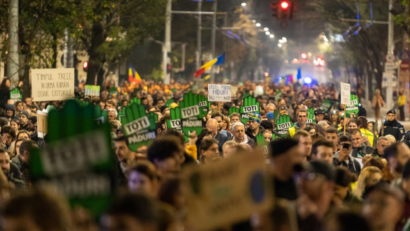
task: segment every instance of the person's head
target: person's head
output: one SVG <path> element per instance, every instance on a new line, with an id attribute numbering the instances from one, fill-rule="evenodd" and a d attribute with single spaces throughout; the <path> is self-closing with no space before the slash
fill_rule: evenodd
<path id="1" fill-rule="evenodd" d="M 18 139 L 26 140 L 30 140 L 30 135 L 28 131 L 24 130 L 20 130 L 17 134 L 17 138 L 15 139 L 20 140 Z"/>
<path id="2" fill-rule="evenodd" d="M 359 128 L 357 124 L 357 121 L 354 119 L 352 119 L 352 121 L 351 119 L 347 125 L 347 126 L 346 130 L 347 129 L 350 131 L 354 129 L 358 129 Z"/>
<path id="3" fill-rule="evenodd" d="M 30 118 L 29 116 L 28 125 L 27 127 L 29 131 L 33 131 L 37 129 L 37 116 L 31 116 Z"/>
<path id="4" fill-rule="evenodd" d="M 222 127 L 222 129 L 226 130 L 230 130 L 230 119 L 228 117 L 224 116 Z"/>
<path id="5" fill-rule="evenodd" d="M 324 119 L 324 115 L 325 113 L 323 109 L 321 108 L 317 108 L 314 112 L 315 117 L 317 122 L 319 122 L 323 120 Z"/>
<path id="6" fill-rule="evenodd" d="M 298 143 L 299 149 L 299 153 L 304 156 L 302 157 L 306 157 L 310 156 L 312 149 L 312 139 L 309 133 L 303 130 L 298 130 L 293 137 Z"/>
<path id="7" fill-rule="evenodd" d="M 215 139 L 204 139 L 206 140 L 202 140 L 200 147 L 201 153 L 201 160 L 203 163 L 207 163 L 219 156 L 218 145 L 218 141 Z"/>
<path id="8" fill-rule="evenodd" d="M 363 138 L 360 130 L 356 128 L 357 129 L 354 129 L 350 130 L 350 132 L 353 148 L 359 148 L 361 147 L 363 142 Z"/>
<path id="9" fill-rule="evenodd" d="M 391 172 L 393 176 L 398 177 L 400 178 L 405 164 L 410 158 L 410 150 L 406 144 L 402 142 L 398 142 L 394 143 L 386 148 L 385 148 L 384 152 L 384 156 L 387 160 L 390 167 L 390 172 Z"/>
<path id="10" fill-rule="evenodd" d="M 0 85 L 0 89 L 9 89 L 11 84 L 11 82 L 9 78 L 4 78 L 1 84 Z"/>
<path id="11" fill-rule="evenodd" d="M 305 171 L 300 174 L 301 183 L 300 186 L 300 192 L 305 195 L 309 197 L 312 201 L 316 203 L 320 201 L 324 202 L 324 204 L 330 204 L 333 196 L 334 180 L 334 174 L 333 167 L 325 162 L 319 161 L 312 161 L 305 164 Z"/>
<path id="12" fill-rule="evenodd" d="M 385 136 L 388 140 L 390 142 L 389 145 L 390 145 L 396 142 L 396 140 L 394 136 L 389 134 L 390 135 L 385 135 Z"/>
<path id="13" fill-rule="evenodd" d="M 16 151 L 15 155 L 20 155 L 20 147 L 24 140 L 22 139 L 17 139 L 15 145 L 15 153 Z"/>
<path id="14" fill-rule="evenodd" d="M 396 118 L 396 113 L 394 109 L 390 110 L 387 112 L 387 117 L 388 121 L 394 121 Z"/>
<path id="15" fill-rule="evenodd" d="M 111 121 L 116 120 L 118 115 L 116 109 L 107 109 L 108 122 L 109 121 Z"/>
<path id="16" fill-rule="evenodd" d="M 217 134 L 219 125 L 217 120 L 215 119 L 209 119 L 206 124 L 206 127 L 210 133 L 211 132 L 214 136 Z"/>
<path id="17" fill-rule="evenodd" d="M 16 131 L 18 131 L 20 127 L 20 121 L 17 119 L 12 119 L 14 120 L 10 121 L 10 126 Z"/>
<path id="18" fill-rule="evenodd" d="M 404 197 L 402 193 L 399 188 L 393 186 L 385 182 L 380 182 L 375 185 L 369 188 L 368 190 L 366 199 L 364 201 L 362 212 L 363 215 L 369 223 L 373 231 L 374 230 L 394 230 L 396 223 L 401 219 L 404 201 Z"/>
<path id="19" fill-rule="evenodd" d="M 340 137 L 339 138 L 339 148 L 342 153 L 342 151 L 345 152 L 350 153 L 352 149 L 352 141 L 350 137 L 348 136 L 342 136 Z"/>
<path id="20" fill-rule="evenodd" d="M 13 104 L 9 104 L 7 105 L 6 106 L 6 116 L 10 118 L 15 114 L 15 109 Z"/>
<path id="21" fill-rule="evenodd" d="M 218 110 L 218 103 L 216 102 L 212 102 L 210 106 L 211 112 L 217 112 Z"/>
<path id="22" fill-rule="evenodd" d="M 225 142 L 222 147 L 223 153 L 223 157 L 226 158 L 227 158 L 235 154 L 237 143 L 235 141 L 231 140 L 226 142 Z"/>
<path id="23" fill-rule="evenodd" d="M 224 116 L 221 113 L 217 112 L 213 114 L 212 114 L 211 118 L 215 119 L 217 121 L 218 125 L 218 131 L 221 131 L 222 130 L 223 120 Z"/>
<path id="24" fill-rule="evenodd" d="M 256 113 L 253 113 L 249 114 L 249 127 L 251 131 L 255 131 L 255 130 L 259 129 L 260 124 L 261 122 L 261 118 L 260 114 Z"/>
<path id="25" fill-rule="evenodd" d="M 307 110 L 303 108 L 301 110 L 300 108 L 297 114 L 297 121 L 299 124 L 299 126 L 304 126 L 306 123 L 308 116 Z"/>
<path id="26" fill-rule="evenodd" d="M 106 101 L 105 105 L 105 109 L 116 109 L 116 104 L 114 100 L 113 99 L 109 99 L 111 100 Z"/>
<path id="27" fill-rule="evenodd" d="M 325 138 L 329 141 L 333 142 L 334 146 L 334 151 L 338 150 L 337 149 L 338 141 L 337 129 L 336 129 L 332 127 L 328 127 L 330 128 L 326 129 L 325 134 Z"/>
<path id="28" fill-rule="evenodd" d="M 33 148 L 37 148 L 38 147 L 37 145 L 34 141 L 28 140 L 24 140 L 20 145 L 19 152 L 20 150 L 20 156 L 23 162 L 25 163 L 29 163 L 30 154 Z"/>
<path id="29" fill-rule="evenodd" d="M 161 97 L 157 99 L 157 107 L 160 108 L 163 106 L 165 106 L 165 101 L 163 97 Z"/>
<path id="30" fill-rule="evenodd" d="M 368 122 L 367 127 L 368 130 L 373 131 L 374 131 L 374 128 L 375 122 L 371 121 L 372 122 Z"/>
<path id="31" fill-rule="evenodd" d="M 245 137 L 245 127 L 243 123 L 239 122 L 236 122 L 232 124 L 232 128 L 231 130 L 234 137 L 236 141 L 243 141 Z"/>
<path id="32" fill-rule="evenodd" d="M 323 120 L 319 122 L 318 121 L 317 125 L 319 129 L 319 131 L 323 136 L 325 132 L 329 127 L 330 126 L 327 121 Z"/>
<path id="33" fill-rule="evenodd" d="M 138 163 L 131 167 L 127 169 L 128 177 L 128 189 L 132 192 L 139 193 L 153 197 L 157 195 L 158 185 L 158 176 L 156 172 L 155 166 L 151 163 L 147 161 L 139 161 Z"/>
<path id="34" fill-rule="evenodd" d="M 368 129 L 368 122 L 366 117 L 364 116 L 359 116 L 357 120 L 357 123 L 360 129 L 361 128 Z"/>
<path id="35" fill-rule="evenodd" d="M 19 116 L 20 120 L 20 124 L 24 126 L 28 123 L 28 118 L 30 117 L 28 112 L 23 110 L 24 111 L 21 111 Z"/>
<path id="36" fill-rule="evenodd" d="M 363 196 L 363 192 L 370 187 L 376 184 L 381 180 L 383 176 L 382 172 L 379 168 L 372 166 L 367 167 L 363 168 L 358 178 L 358 183 L 356 187 L 353 192 L 355 195 L 361 198 Z"/>
<path id="37" fill-rule="evenodd" d="M 236 122 L 240 122 L 240 114 L 238 113 L 232 113 L 230 116 L 230 120 L 231 124 L 235 123 Z"/>
<path id="38" fill-rule="evenodd" d="M 17 101 L 15 104 L 15 108 L 17 112 L 21 112 L 24 108 L 24 103 L 21 101 Z"/>
<path id="39" fill-rule="evenodd" d="M 109 208 L 105 216 L 101 217 L 101 222 L 102 230 L 111 231 L 115 231 L 119 230 L 126 231 L 140 230 L 145 231 L 158 231 L 159 214 L 158 205 L 150 198 L 144 195 L 140 194 L 123 194 L 116 198 Z"/>
<path id="40" fill-rule="evenodd" d="M 172 136 L 163 136 L 165 137 L 160 137 L 154 140 L 148 148 L 147 152 L 147 156 L 148 160 L 154 164 L 163 178 L 168 178 L 176 175 L 180 172 L 181 168 L 181 164 L 183 163 L 182 155 L 183 157 L 184 147 L 180 144 L 180 140 L 176 137 Z"/>
<path id="41" fill-rule="evenodd" d="M 6 176 L 8 176 L 10 171 L 10 157 L 8 153 L 3 149 L 0 149 L 0 167 L 3 172 Z"/>
<path id="42" fill-rule="evenodd" d="M 270 147 L 271 165 L 274 176 L 284 181 L 289 179 L 293 177 L 294 172 L 296 166 L 300 166 L 305 159 L 300 154 L 298 148 L 298 143 L 296 140 L 289 138 L 279 138 L 270 142 L 269 147 Z"/>
<path id="43" fill-rule="evenodd" d="M 409 197 L 410 199 L 410 160 L 408 161 L 407 161 L 403 168 L 402 177 L 402 188 L 405 193 L 408 199 Z"/>
<path id="44" fill-rule="evenodd" d="M 125 135 L 114 140 L 115 152 L 118 162 L 123 163 L 129 163 L 130 160 L 131 162 L 133 158 L 133 154 L 129 148 L 129 142 L 127 137 Z"/>
<path id="45" fill-rule="evenodd" d="M 312 136 L 319 133 L 318 128 L 319 127 L 315 124 L 311 124 L 307 125 L 304 129 L 306 131 Z"/>
<path id="46" fill-rule="evenodd" d="M 32 104 L 32 98 L 31 97 L 27 97 L 26 99 L 25 97 L 25 102 L 28 107 L 30 107 Z"/>
<path id="47" fill-rule="evenodd" d="M 70 229 L 71 225 L 69 217 L 69 208 L 66 202 L 61 198 L 50 191 L 35 189 L 25 191 L 21 194 L 12 197 L 5 205 L 2 212 L 2 230 L 13 231 L 23 230 L 30 231 L 62 231 Z"/>
<path id="48" fill-rule="evenodd" d="M 272 139 L 272 131 L 268 129 L 264 130 L 263 130 L 262 134 L 264 138 L 264 139 L 266 142 L 270 142 Z"/>
<path id="49" fill-rule="evenodd" d="M 333 142 L 326 140 L 325 140 L 322 138 L 314 143 L 312 147 L 312 152 L 311 156 L 312 160 L 324 161 L 325 162 L 331 165 L 333 164 Z"/>
<path id="50" fill-rule="evenodd" d="M 7 126 L 3 126 L 2 130 L 1 128 L 1 133 L 3 141 L 4 144 L 9 145 L 15 140 L 16 136 L 16 131 L 12 128 L 10 126 L 6 125 Z"/>
<path id="51" fill-rule="evenodd" d="M 377 139 L 377 143 L 376 147 L 379 155 L 384 155 L 384 152 L 385 148 L 389 146 L 390 144 L 390 142 L 386 137 L 382 136 Z"/>
<path id="52" fill-rule="evenodd" d="M 349 169 L 345 167 L 340 166 L 335 168 L 335 177 L 334 196 L 337 197 L 343 201 L 346 197 L 351 188 L 351 183 L 355 182 L 357 178 L 356 174 L 352 173 Z"/>
<path id="53" fill-rule="evenodd" d="M 267 112 L 272 112 L 273 113 L 274 112 L 276 108 L 275 104 L 271 103 L 270 102 L 267 106 Z"/>

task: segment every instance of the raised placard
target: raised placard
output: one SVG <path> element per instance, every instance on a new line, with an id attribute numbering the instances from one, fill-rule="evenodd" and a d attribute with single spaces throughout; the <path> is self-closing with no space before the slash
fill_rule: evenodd
<path id="1" fill-rule="evenodd" d="M 74 98 L 74 81 L 75 77 L 74 72 L 74 68 L 61 68 L 57 69 L 31 69 L 32 82 L 32 96 L 34 101 L 57 101 L 70 99 Z"/>

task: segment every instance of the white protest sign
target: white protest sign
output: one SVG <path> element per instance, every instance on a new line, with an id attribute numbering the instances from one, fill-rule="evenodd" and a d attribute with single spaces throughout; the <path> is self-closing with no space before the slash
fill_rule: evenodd
<path id="1" fill-rule="evenodd" d="M 70 99 L 74 98 L 74 90 L 75 84 L 74 79 L 75 77 L 74 72 L 74 68 L 61 68 L 57 69 L 31 69 L 32 87 L 32 96 L 34 99 L 34 101 L 57 101 Z"/>
<path id="2" fill-rule="evenodd" d="M 171 128 L 180 129 L 181 127 L 181 120 L 179 119 L 175 120 L 170 120 L 170 122 Z"/>
<path id="3" fill-rule="evenodd" d="M 341 82 L 341 104 L 348 105 L 350 105 L 350 96 L 351 92 L 350 88 L 350 84 L 345 83 Z"/>
<path id="4" fill-rule="evenodd" d="M 131 135 L 138 132 L 139 131 L 148 128 L 150 125 L 150 123 L 147 116 L 145 116 L 129 123 L 124 126 L 127 132 L 127 135 Z"/>
<path id="5" fill-rule="evenodd" d="M 258 111 L 258 107 L 257 105 L 253 105 L 251 106 L 243 106 L 243 112 L 245 113 L 249 113 L 253 112 Z"/>
<path id="6" fill-rule="evenodd" d="M 189 107 L 185 108 L 181 108 L 181 112 L 182 116 L 183 119 L 191 117 L 198 116 L 199 114 L 199 106 L 197 105 L 196 105 Z"/>
<path id="7" fill-rule="evenodd" d="M 231 102 L 231 85 L 208 84 L 208 101 L 213 102 Z"/>
<path id="8" fill-rule="evenodd" d="M 241 155 L 215 162 L 209 165 L 205 165 L 185 168 L 183 183 L 187 208 L 187 220 L 194 230 L 214 230 L 223 226 L 232 224 L 247 218 L 254 212 L 268 211 L 273 206 L 273 197 L 271 180 L 266 169 L 266 164 L 264 155 L 259 150 L 254 152 Z"/>

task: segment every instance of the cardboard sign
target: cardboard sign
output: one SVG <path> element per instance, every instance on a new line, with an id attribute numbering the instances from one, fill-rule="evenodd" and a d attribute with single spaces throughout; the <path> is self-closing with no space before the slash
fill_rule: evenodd
<path id="1" fill-rule="evenodd" d="M 32 96 L 34 101 L 57 101 L 70 99 L 74 98 L 74 79 L 75 77 L 74 72 L 74 68 L 62 68 L 58 69 L 31 69 L 32 83 Z"/>
<path id="2" fill-rule="evenodd" d="M 347 118 L 351 118 L 355 117 L 352 115 L 356 115 L 357 117 L 359 110 L 359 100 L 357 96 L 353 94 L 351 94 L 350 97 L 350 104 L 348 105 L 346 105 L 346 114 Z"/>
<path id="3" fill-rule="evenodd" d="M 341 82 L 341 104 L 348 105 L 350 105 L 350 96 L 351 92 L 350 88 L 350 84 L 345 83 Z"/>
<path id="4" fill-rule="evenodd" d="M 286 133 L 289 129 L 290 128 L 294 126 L 294 125 L 295 124 L 291 123 L 290 116 L 286 115 L 281 115 L 276 121 L 277 126 L 277 130 L 280 131 L 286 131 Z"/>
<path id="5" fill-rule="evenodd" d="M 100 86 L 89 85 L 85 85 L 85 95 L 88 96 L 95 96 L 99 97 L 100 95 Z"/>
<path id="6" fill-rule="evenodd" d="M 10 92 L 10 99 L 15 100 L 21 100 L 22 98 L 22 96 L 19 89 L 16 88 L 14 89 Z"/>
<path id="7" fill-rule="evenodd" d="M 184 94 L 183 99 L 180 103 L 179 107 L 175 108 L 176 110 L 180 110 L 179 114 L 175 114 L 176 117 L 172 118 L 172 110 L 171 113 L 171 120 L 181 118 L 181 129 L 184 134 L 185 140 L 188 141 L 190 133 L 195 131 L 197 135 L 201 133 L 203 129 L 202 122 L 203 115 L 205 114 L 204 110 L 200 110 L 200 107 L 198 106 L 199 102 L 203 102 L 205 98 L 203 96 L 195 94 L 191 92 L 186 93 L 188 94 Z M 205 107 L 201 107 L 202 109 Z"/>
<path id="8" fill-rule="evenodd" d="M 247 218 L 254 212 L 267 211 L 273 206 L 273 196 L 271 180 L 266 170 L 265 157 L 261 152 L 256 151 L 251 153 L 236 156 L 229 158 L 207 165 L 187 167 L 182 175 L 184 176 L 183 183 L 187 207 L 187 221 L 196 230 L 214 230 L 223 226 L 232 224 Z"/>
<path id="9" fill-rule="evenodd" d="M 208 87 L 208 101 L 213 102 L 231 102 L 231 85 L 225 85 L 209 84 Z"/>
<path id="10" fill-rule="evenodd" d="M 44 138 L 44 137 L 47 133 L 48 128 L 47 127 L 47 122 L 48 112 L 46 111 L 37 111 L 37 121 L 38 137 L 40 138 Z"/>
<path id="11" fill-rule="evenodd" d="M 238 87 L 236 86 L 231 86 L 231 95 L 232 97 L 236 97 L 237 91 L 238 91 Z"/>

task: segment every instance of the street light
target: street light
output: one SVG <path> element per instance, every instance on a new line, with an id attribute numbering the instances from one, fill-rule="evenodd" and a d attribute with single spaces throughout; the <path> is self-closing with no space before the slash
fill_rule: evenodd
<path id="1" fill-rule="evenodd" d="M 304 60 L 305 59 L 307 58 L 307 55 L 304 53 L 302 53 L 301 56 Z"/>
<path id="2" fill-rule="evenodd" d="M 260 23 L 256 23 L 256 26 L 259 27 L 262 25 Z"/>
<path id="3" fill-rule="evenodd" d="M 282 47 L 282 44 L 280 43 L 279 42 L 278 47 Z"/>
<path id="4" fill-rule="evenodd" d="M 269 28 L 265 27 L 264 30 L 265 31 L 269 31 Z"/>
<path id="5" fill-rule="evenodd" d="M 270 34 L 270 38 L 274 38 L 274 35 L 272 34 Z"/>
<path id="6" fill-rule="evenodd" d="M 268 31 L 265 32 L 266 35 L 270 35 L 270 32 Z"/>
<path id="7" fill-rule="evenodd" d="M 247 4 L 245 2 L 241 4 L 244 8 Z"/>
<path id="8" fill-rule="evenodd" d="M 286 37 L 283 37 L 282 39 L 284 42 L 285 44 L 287 41 Z"/>

